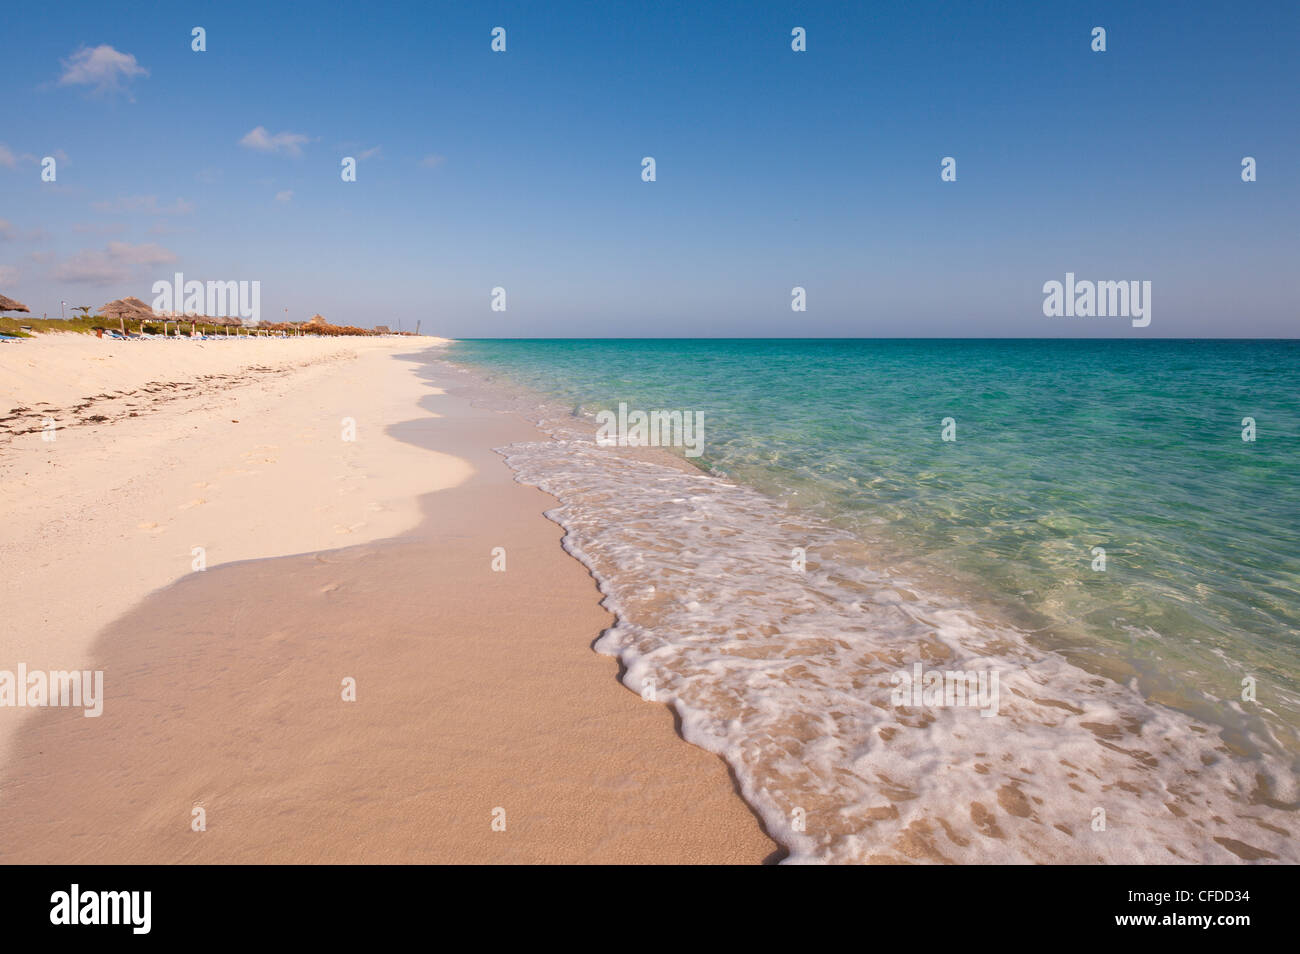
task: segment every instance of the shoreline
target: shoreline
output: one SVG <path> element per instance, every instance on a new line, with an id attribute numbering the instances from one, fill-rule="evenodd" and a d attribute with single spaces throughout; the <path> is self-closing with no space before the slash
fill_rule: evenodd
<path id="1" fill-rule="evenodd" d="M 553 439 L 504 449 L 519 480 L 555 495 L 561 503 L 547 515 L 567 530 L 566 548 L 590 569 L 618 620 L 597 648 L 620 658 L 629 690 L 650 682 L 682 714 L 683 738 L 727 758 L 746 798 L 790 852 L 789 861 L 1083 863 L 1283 861 L 1295 857 L 1287 841 L 1295 778 L 1276 757 L 1239 751 L 1229 730 L 1144 694 L 1135 685 L 1080 668 L 1080 653 L 1061 654 L 1005 621 L 987 619 L 944 587 L 932 591 L 850 533 L 751 486 L 700 473 L 659 448 L 595 448 L 592 422 L 578 414 L 571 392 L 550 399 L 521 384 L 507 389 Z M 995 702 L 983 711 L 894 701 L 892 677 L 922 665 L 929 673 L 992 673 Z M 470 362 L 469 372 L 494 392 L 514 365 Z M 791 571 L 785 559 L 793 544 L 807 549 L 807 575 Z M 1092 825 L 1097 806 L 1112 814 L 1110 828 Z M 679 407 L 650 397 L 643 407 Z M 1026 761 L 1024 751 L 1040 751 L 1046 758 Z M 807 828 L 789 824 L 803 813 Z M 1005 692 L 996 703 L 997 676 Z"/>
<path id="2" fill-rule="evenodd" d="M 355 416 L 398 410 L 380 429 L 372 421 L 349 450 L 367 482 L 362 501 L 389 478 L 383 467 L 416 473 L 423 489 L 385 485 L 385 522 L 361 529 L 367 542 L 345 547 L 289 546 L 270 557 L 227 561 L 214 555 L 205 572 L 183 572 L 111 618 L 84 653 L 39 654 L 39 640 L 5 637 L 5 654 L 34 666 L 103 669 L 107 696 L 103 717 L 87 720 L 77 710 L 0 711 L 6 731 L 20 723 L 5 756 L 0 797 L 8 821 L 0 835 L 0 861 L 124 862 L 507 862 L 758 862 L 779 856 L 719 758 L 682 741 L 665 706 L 649 706 L 618 683 L 618 665 L 589 648 L 609 623 L 590 572 L 561 548 L 562 530 L 542 515 L 554 499 L 519 483 L 493 448 L 538 434 L 514 416 L 476 409 L 432 385 L 435 374 L 406 339 L 392 354 L 361 357 L 353 402 L 363 407 L 386 372 L 385 400 Z M 292 519 L 284 501 L 231 493 L 236 508 L 261 511 L 261 527 Z M 337 386 L 309 370 L 285 381 L 307 403 Z M 186 414 L 182 400 L 145 418 L 158 424 Z M 142 423 L 131 419 L 98 429 L 119 439 Z M 356 678 L 356 702 L 343 702 L 339 687 L 343 678 Z M 492 546 L 506 547 L 506 572 L 491 570 Z M 48 590 L 57 574 L 48 568 L 44 581 L 30 575 L 25 585 Z M 193 809 L 203 808 L 207 831 L 190 831 Z M 491 830 L 495 808 L 505 808 L 506 831 Z M 215 418 L 191 425 L 203 435 L 218 424 Z M 412 373 L 392 376 L 395 361 Z"/>
<path id="3" fill-rule="evenodd" d="M 1096 674 L 888 567 L 860 540 L 753 487 L 705 472 L 662 448 L 596 449 L 589 423 L 504 376 L 463 365 L 433 342 L 417 351 L 399 345 L 253 346 L 247 368 L 207 368 L 112 395 L 116 419 L 78 422 L 48 443 L 29 429 L 0 444 L 10 540 L 6 600 L 16 610 L 0 647 L 0 691 L 5 670 L 91 670 L 105 673 L 106 715 L 86 720 L 77 709 L 0 710 L 0 861 L 243 863 L 652 863 L 1066 861 L 1287 861 L 1288 786 L 1274 764 L 1248 761 L 1217 728 Z M 891 699 L 891 673 L 921 671 L 1000 673 L 1007 694 L 978 714 Z M 1080 823 L 1092 805 L 1110 811 L 1116 835 Z M 785 568 L 791 543 L 806 548 L 808 576 Z M 207 568 L 190 566 L 189 542 L 211 543 Z M 1053 755 L 1027 763 L 1025 748 Z"/>

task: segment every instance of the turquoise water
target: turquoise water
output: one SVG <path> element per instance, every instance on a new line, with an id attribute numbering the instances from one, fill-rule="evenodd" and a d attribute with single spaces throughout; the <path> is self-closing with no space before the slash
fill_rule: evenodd
<path id="1" fill-rule="evenodd" d="M 1137 676 L 1148 694 L 1194 712 L 1237 701 L 1243 677 L 1256 678 L 1260 700 L 1286 727 L 1300 725 L 1300 480 L 1300 341 L 779 340 L 540 340 L 459 342 L 448 357 L 499 374 L 587 413 L 618 406 L 703 412 L 706 467 L 848 527 L 894 565 L 941 578 L 976 605 L 990 607 L 1058 649 L 1120 679 Z M 1256 440 L 1241 439 L 1245 417 L 1256 419 Z M 956 441 L 941 440 L 944 418 L 955 420 Z M 1095 570 L 1095 546 L 1105 548 L 1105 571 Z"/>
<path id="2" fill-rule="evenodd" d="M 460 342 L 451 347 L 446 381 L 492 406 L 533 416 L 545 437 L 499 449 L 518 480 L 551 493 L 567 550 L 589 568 L 616 620 L 594 647 L 620 659 L 623 684 L 644 698 L 675 707 L 683 737 L 728 761 L 741 793 L 795 861 L 1165 863 L 1300 860 L 1293 833 L 1300 804 L 1300 639 L 1300 497 L 1291 471 L 1300 451 L 1300 345 L 1290 342 L 667 340 Z M 704 453 L 692 468 L 657 452 L 602 443 L 598 414 L 623 404 L 631 411 L 693 412 L 703 417 Z M 906 673 L 987 677 L 995 688 L 987 708 L 895 694 Z M 1255 419 L 1255 441 L 1243 441 L 1243 418 Z"/>

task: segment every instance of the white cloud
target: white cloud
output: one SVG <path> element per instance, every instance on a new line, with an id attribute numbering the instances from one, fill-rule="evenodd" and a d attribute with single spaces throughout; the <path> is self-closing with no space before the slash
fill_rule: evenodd
<path id="1" fill-rule="evenodd" d="M 119 196 L 115 200 L 94 202 L 93 206 L 96 210 L 104 212 L 138 212 L 155 215 L 179 215 L 192 213 L 194 209 L 193 204 L 180 198 L 167 206 L 160 205 L 157 195 L 136 195 L 134 196 Z"/>
<path id="2" fill-rule="evenodd" d="M 113 261 L 103 251 L 84 251 L 77 254 L 65 262 L 57 266 L 51 273 L 53 278 L 65 282 L 103 285 L 124 281 L 129 277 L 129 269 Z"/>
<path id="3" fill-rule="evenodd" d="M 122 232 L 125 228 L 124 224 L 118 223 L 74 223 L 71 227 L 73 232 L 84 234 L 113 234 Z"/>
<path id="4" fill-rule="evenodd" d="M 110 241 L 107 250 L 108 255 L 114 259 L 128 265 L 148 265 L 169 263 L 175 261 L 177 257 L 173 252 L 154 243 L 147 243 L 136 245 L 118 241 Z"/>
<path id="5" fill-rule="evenodd" d="M 120 91 L 126 82 L 137 76 L 149 76 L 148 70 L 139 65 L 134 55 L 122 53 L 106 43 L 92 48 L 84 47 L 62 62 L 64 70 L 58 81 L 59 86 L 78 85 L 90 86 L 98 94 Z"/>
<path id="6" fill-rule="evenodd" d="M 358 156 L 359 161 L 371 158 L 380 154 L 382 147 L 380 146 L 376 146 L 362 152 Z"/>
<path id="7" fill-rule="evenodd" d="M 438 154 L 428 154 L 419 161 L 419 165 L 426 168 L 435 168 L 443 164 L 446 160 L 445 156 Z"/>
<path id="8" fill-rule="evenodd" d="M 271 133 L 263 126 L 257 126 L 245 135 L 240 141 L 240 145 L 258 151 L 274 153 L 283 153 L 295 157 L 302 156 L 302 146 L 311 140 L 305 135 L 288 132 Z"/>
<path id="9" fill-rule="evenodd" d="M 18 283 L 21 273 L 17 267 L 6 265 L 0 265 L 0 285 L 11 286 Z"/>
<path id="10" fill-rule="evenodd" d="M 35 155 L 27 152 L 16 153 L 6 144 L 0 142 L 0 167 L 15 169 L 21 164 L 38 162 L 39 158 Z M 53 155 L 60 162 L 65 162 L 68 158 L 62 150 L 55 150 Z"/>
<path id="11" fill-rule="evenodd" d="M 45 242 L 51 237 L 49 232 L 40 227 L 23 232 L 7 220 L 0 219 L 0 242 L 16 240 L 26 243 L 35 244 Z"/>
<path id="12" fill-rule="evenodd" d="M 153 243 L 134 245 L 128 243 L 113 241 L 103 250 L 83 250 L 56 267 L 51 274 L 53 278 L 68 282 L 100 285 L 126 281 L 130 278 L 134 267 L 172 263 L 178 258 L 173 252 Z"/>
<path id="13" fill-rule="evenodd" d="M 275 198 L 277 202 L 287 203 L 293 198 L 293 190 L 285 190 L 276 193 Z"/>

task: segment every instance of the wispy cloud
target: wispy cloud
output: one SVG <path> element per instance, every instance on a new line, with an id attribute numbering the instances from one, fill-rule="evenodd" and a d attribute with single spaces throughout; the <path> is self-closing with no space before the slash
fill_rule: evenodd
<path id="1" fill-rule="evenodd" d="M 120 196 L 113 200 L 91 203 L 95 209 L 102 212 L 136 212 L 155 215 L 180 215 L 192 213 L 195 209 L 192 203 L 178 197 L 171 205 L 160 205 L 157 195 L 136 195 L 132 196 Z"/>
<path id="2" fill-rule="evenodd" d="M 239 144 L 252 150 L 298 157 L 302 155 L 302 146 L 310 141 L 309 136 L 285 131 L 272 134 L 263 126 L 259 125 L 250 131 L 240 140 Z"/>
<path id="3" fill-rule="evenodd" d="M 28 152 L 16 153 L 6 143 L 0 143 L 0 167 L 14 169 L 25 163 L 38 163 L 42 158 Z M 60 163 L 67 163 L 69 159 L 68 155 L 61 149 L 55 149 L 50 154 Z"/>
<path id="4" fill-rule="evenodd" d="M 285 190 L 276 193 L 275 198 L 277 202 L 287 203 L 291 200 L 294 194 L 292 190 Z"/>
<path id="5" fill-rule="evenodd" d="M 377 156 L 381 154 L 382 146 L 377 145 L 358 154 L 358 159 L 363 160 Z"/>
<path id="6" fill-rule="evenodd" d="M 7 145 L 0 143 L 0 166 L 12 169 L 17 167 L 19 158 Z"/>
<path id="7" fill-rule="evenodd" d="M 50 234 L 44 229 L 39 227 L 23 231 L 7 220 L 0 219 L 0 242 L 12 241 L 16 240 L 32 244 L 45 242 L 50 238 Z"/>
<path id="8" fill-rule="evenodd" d="M 442 165 L 446 160 L 445 156 L 438 154 L 428 154 L 419 160 L 419 165 L 426 168 L 436 168 Z"/>
<path id="9" fill-rule="evenodd" d="M 91 87 L 93 92 L 101 95 L 123 91 L 136 76 L 148 76 L 150 72 L 138 63 L 134 55 L 121 52 L 106 43 L 95 47 L 84 47 L 62 62 L 64 70 L 58 81 L 59 86 L 81 85 Z"/>
<path id="10" fill-rule="evenodd" d="M 113 241 L 108 244 L 107 252 L 114 259 L 128 265 L 148 265 L 168 263 L 175 261 L 177 256 L 172 252 L 154 243 L 146 243 L 138 245 L 133 245 L 123 242 Z"/>
<path id="11" fill-rule="evenodd" d="M 73 232 L 84 234 L 114 234 L 122 232 L 125 227 L 123 223 L 74 223 L 71 227 Z"/>
<path id="12" fill-rule="evenodd" d="M 173 252 L 154 243 L 135 244 L 113 241 L 104 250 L 83 250 L 57 266 L 51 272 L 52 278 L 67 282 L 102 285 L 125 281 L 131 277 L 134 267 L 173 263 L 177 257 Z"/>
<path id="13" fill-rule="evenodd" d="M 16 266 L 4 265 L 0 265 L 0 284 L 11 286 L 17 284 L 21 276 L 21 272 Z"/>

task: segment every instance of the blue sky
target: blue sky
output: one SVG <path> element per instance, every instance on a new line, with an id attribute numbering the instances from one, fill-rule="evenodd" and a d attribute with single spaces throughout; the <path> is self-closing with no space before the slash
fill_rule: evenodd
<path id="1" fill-rule="evenodd" d="M 263 318 L 388 324 L 457 336 L 1296 336 L 1300 286 L 1299 3 L 1168 2 L 626 3 L 236 3 L 60 4 L 56 12 L 17 7 L 9 19 L 0 89 L 0 291 L 57 317 L 60 299 L 93 306 L 130 293 L 150 301 L 152 283 L 181 270 L 188 279 L 261 281 Z M 1152 281 L 1152 322 L 1044 318 L 1042 285 L 1070 271 L 1082 279 Z M 341 157 L 358 158 L 358 182 L 340 180 Z M 57 182 L 40 182 L 42 156 L 57 157 Z M 1241 157 L 1257 158 L 1258 182 L 1241 182 Z M 940 159 L 957 158 L 957 182 L 940 182 Z M 791 287 L 807 288 L 808 311 L 791 312 Z M 641 157 L 656 157 L 657 182 L 641 181 Z M 792 27 L 807 28 L 807 52 L 790 50 Z M 1107 52 L 1090 50 L 1092 27 L 1107 29 Z M 192 27 L 207 29 L 207 52 L 191 51 Z M 506 28 L 507 52 L 490 51 L 494 26 Z M 507 311 L 490 310 L 492 287 L 506 288 Z"/>

